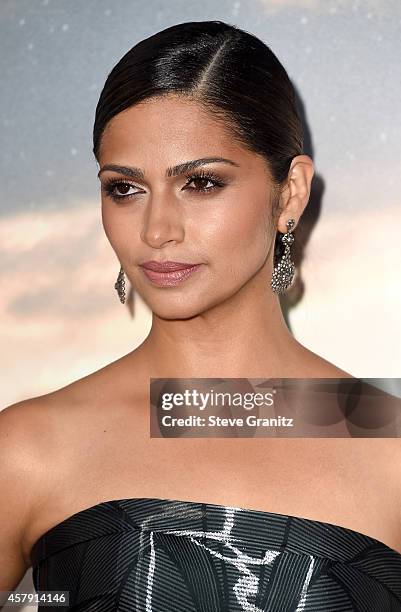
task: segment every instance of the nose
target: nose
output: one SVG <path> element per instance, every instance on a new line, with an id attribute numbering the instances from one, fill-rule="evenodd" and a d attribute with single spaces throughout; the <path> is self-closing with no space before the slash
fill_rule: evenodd
<path id="1" fill-rule="evenodd" d="M 145 243 L 154 248 L 161 248 L 166 242 L 174 242 L 178 243 L 182 241 L 184 237 L 184 230 L 182 213 L 179 209 L 179 204 L 172 198 L 157 196 L 148 200 L 143 219 L 143 224 L 141 234 L 141 238 Z"/>

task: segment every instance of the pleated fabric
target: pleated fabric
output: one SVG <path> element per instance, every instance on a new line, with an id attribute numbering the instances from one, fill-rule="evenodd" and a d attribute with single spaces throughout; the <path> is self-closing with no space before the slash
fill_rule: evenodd
<path id="1" fill-rule="evenodd" d="M 401 554 L 376 539 L 344 527 L 319 521 L 275 513 L 207 503 L 155 498 L 131 498 L 106 501 L 80 511 L 48 530 L 37 540 L 31 552 L 33 582 L 36 590 L 69 591 L 69 604 L 64 606 L 38 606 L 39 611 L 70 610 L 78 612 L 265 612 L 401 612 Z"/>

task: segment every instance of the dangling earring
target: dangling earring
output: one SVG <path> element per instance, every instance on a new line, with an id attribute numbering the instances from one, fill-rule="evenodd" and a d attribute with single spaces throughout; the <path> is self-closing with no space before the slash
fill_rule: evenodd
<path id="1" fill-rule="evenodd" d="M 118 294 L 120 300 L 124 305 L 125 301 L 125 282 L 124 271 L 121 265 L 117 280 L 114 286 Z"/>
<path id="2" fill-rule="evenodd" d="M 291 218 L 286 222 L 287 232 L 282 237 L 281 239 L 285 246 L 285 250 L 277 266 L 274 268 L 271 281 L 271 288 L 277 293 L 282 293 L 292 285 L 295 272 L 295 265 L 290 256 L 291 254 L 290 247 L 294 241 L 294 237 L 291 232 L 295 224 L 295 220 Z"/>

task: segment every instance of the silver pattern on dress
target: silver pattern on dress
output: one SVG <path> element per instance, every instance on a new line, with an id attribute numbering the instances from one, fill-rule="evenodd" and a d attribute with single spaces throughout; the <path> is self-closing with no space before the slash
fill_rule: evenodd
<path id="1" fill-rule="evenodd" d="M 78 512 L 51 528 L 38 539 L 31 552 L 35 590 L 56 590 L 62 588 L 70 593 L 69 605 L 57 609 L 84 612 L 315 612 L 349 612 L 353 610 L 368 612 L 401 612 L 401 554 L 369 536 L 334 524 L 283 514 L 215 504 L 156 498 L 129 498 L 104 501 Z M 40 604 L 38 611 L 49 610 Z"/>

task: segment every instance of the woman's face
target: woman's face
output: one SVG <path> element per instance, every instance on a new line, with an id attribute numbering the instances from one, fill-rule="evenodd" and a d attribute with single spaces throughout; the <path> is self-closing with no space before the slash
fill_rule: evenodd
<path id="1" fill-rule="evenodd" d="M 201 313 L 232 296 L 258 275 L 268 291 L 271 272 L 272 244 L 276 229 L 272 223 L 271 199 L 273 186 L 264 158 L 238 145 L 222 125 L 195 102 L 170 95 L 138 104 L 114 116 L 103 133 L 99 162 L 100 166 L 99 177 L 102 184 L 102 216 L 105 232 L 130 282 L 155 314 L 163 318 L 187 318 Z M 148 278 L 140 264 L 150 260 L 202 264 L 190 275 L 176 284 L 159 285 Z M 177 168 L 175 172 L 168 172 L 168 168 L 206 158 L 223 158 L 226 162 L 216 160 L 191 169 Z M 102 169 L 112 164 L 126 169 Z"/>

